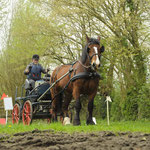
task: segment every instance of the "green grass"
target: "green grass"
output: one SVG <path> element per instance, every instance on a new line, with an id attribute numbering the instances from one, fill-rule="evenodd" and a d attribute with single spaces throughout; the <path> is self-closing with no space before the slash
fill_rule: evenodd
<path id="1" fill-rule="evenodd" d="M 88 126 L 83 121 L 81 126 L 74 126 L 72 125 L 68 126 L 64 126 L 60 123 L 53 123 L 49 124 L 44 121 L 40 120 L 36 120 L 29 126 L 25 126 L 21 123 L 18 125 L 9 123 L 6 125 L 0 125 L 0 134 L 6 133 L 7 134 L 14 134 L 14 133 L 30 131 L 37 129 L 42 130 L 47 130 L 52 129 L 57 132 L 57 131 L 61 131 L 70 133 L 77 132 L 88 132 L 105 131 L 122 132 L 128 132 L 126 131 L 135 132 L 139 132 L 150 133 L 150 121 L 132 121 L 110 122 L 110 125 L 108 126 L 106 121 L 104 120 L 99 120 L 97 121 L 97 125 L 91 126 L 92 125 Z"/>

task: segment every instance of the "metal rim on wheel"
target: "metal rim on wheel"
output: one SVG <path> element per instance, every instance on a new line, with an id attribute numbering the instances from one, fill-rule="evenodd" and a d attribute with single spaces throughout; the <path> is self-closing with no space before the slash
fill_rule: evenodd
<path id="1" fill-rule="evenodd" d="M 15 123 L 18 124 L 20 120 L 20 109 L 19 104 L 16 103 L 13 108 L 12 113 L 12 123 L 15 124 Z"/>
<path id="2" fill-rule="evenodd" d="M 24 104 L 23 108 L 22 115 L 23 124 L 26 125 L 30 125 L 32 121 L 32 114 L 33 116 L 32 105 L 31 103 L 28 99 Z"/>

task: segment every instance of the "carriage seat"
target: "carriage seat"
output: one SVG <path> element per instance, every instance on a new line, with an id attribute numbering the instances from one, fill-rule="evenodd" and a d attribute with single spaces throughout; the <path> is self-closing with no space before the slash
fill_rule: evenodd
<path id="1" fill-rule="evenodd" d="M 46 82 L 43 80 L 38 80 L 36 81 L 35 82 L 35 88 L 39 86 L 44 83 Z"/>
<path id="2" fill-rule="evenodd" d="M 26 79 L 25 82 L 25 90 L 32 90 L 35 86 L 35 81 L 31 79 L 29 80 L 30 79 Z"/>
<path id="3" fill-rule="evenodd" d="M 35 88 L 36 88 L 41 85 L 45 83 L 49 83 L 50 79 L 50 75 L 48 74 L 39 80 L 35 81 L 31 79 L 26 79 L 25 82 L 25 89 L 26 91 L 30 91 L 34 89 Z"/>

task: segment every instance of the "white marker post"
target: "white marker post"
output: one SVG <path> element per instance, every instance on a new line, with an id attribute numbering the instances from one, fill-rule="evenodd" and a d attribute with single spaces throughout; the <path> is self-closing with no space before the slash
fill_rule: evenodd
<path id="1" fill-rule="evenodd" d="M 4 106 L 6 113 L 6 123 L 7 125 L 8 117 L 8 110 L 13 110 L 13 108 L 12 97 L 5 97 L 4 100 Z"/>
<path id="2" fill-rule="evenodd" d="M 107 121 L 108 125 L 110 125 L 109 122 L 109 102 L 112 102 L 111 98 L 109 97 L 111 96 L 106 96 L 107 108 Z"/>

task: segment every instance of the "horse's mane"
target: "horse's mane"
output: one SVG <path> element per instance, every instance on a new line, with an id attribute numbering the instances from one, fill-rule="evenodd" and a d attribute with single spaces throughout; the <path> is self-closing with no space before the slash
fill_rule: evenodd
<path id="1" fill-rule="evenodd" d="M 87 53 L 88 47 L 88 46 L 92 44 L 96 44 L 100 45 L 100 41 L 97 39 L 93 38 L 89 38 L 89 42 L 87 43 L 83 49 L 81 57 L 81 62 L 84 64 L 86 62 L 88 51 Z"/>

